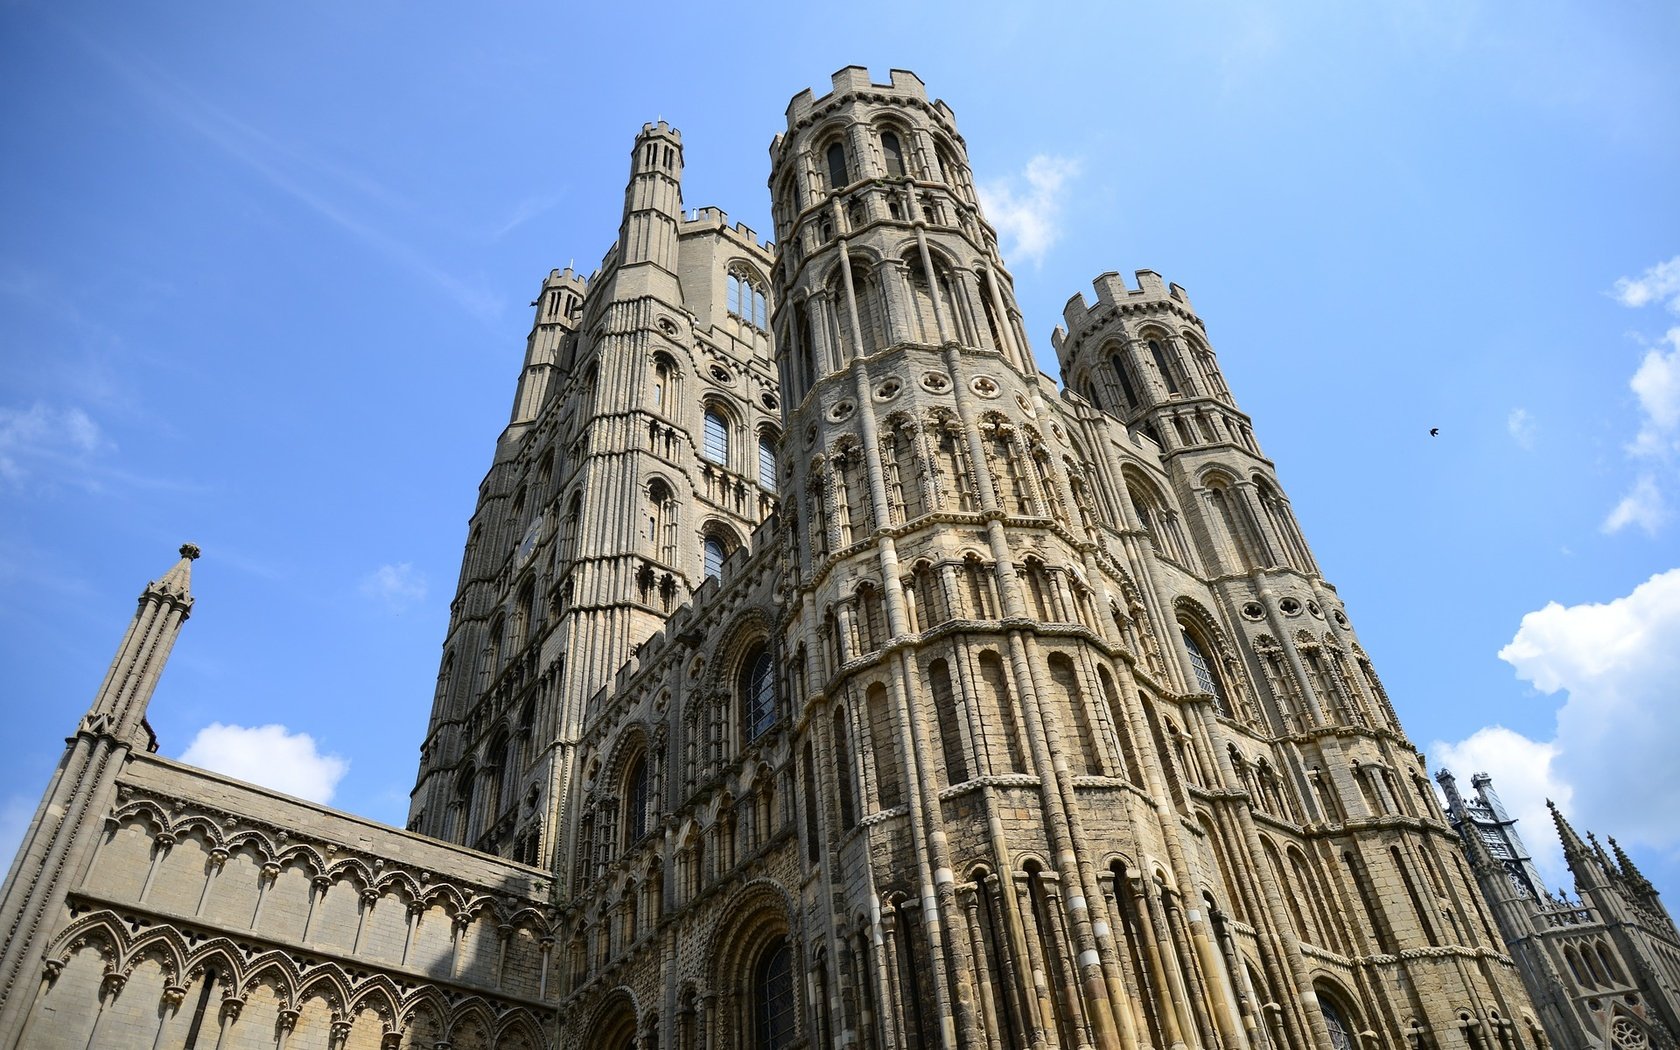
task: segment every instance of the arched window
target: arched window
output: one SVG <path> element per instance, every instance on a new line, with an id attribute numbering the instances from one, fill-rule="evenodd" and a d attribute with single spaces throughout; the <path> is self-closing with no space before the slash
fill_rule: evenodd
<path id="1" fill-rule="evenodd" d="M 638 754 L 632 762 L 626 776 L 623 797 L 623 821 L 624 835 L 623 846 L 627 848 L 641 840 L 648 831 L 648 768 L 645 754 Z"/>
<path id="2" fill-rule="evenodd" d="M 667 353 L 655 353 L 654 362 L 652 397 L 653 409 L 670 416 L 679 402 L 679 378 L 676 363 Z"/>
<path id="3" fill-rule="evenodd" d="M 777 466 L 775 444 L 771 435 L 761 433 L 758 444 L 758 482 L 761 487 L 773 492 L 777 489 Z"/>
<path id="4" fill-rule="evenodd" d="M 647 485 L 647 503 L 644 515 L 643 530 L 653 556 L 668 564 L 673 561 L 675 542 L 675 518 L 676 504 L 670 488 L 662 479 L 654 478 Z"/>
<path id="5" fill-rule="evenodd" d="M 706 536 L 703 542 L 703 577 L 716 577 L 720 576 L 727 554 L 725 547 L 722 541 L 715 536 Z"/>
<path id="6" fill-rule="evenodd" d="M 746 740 L 750 742 L 760 736 L 774 724 L 776 717 L 775 688 L 772 658 L 768 647 L 761 644 L 743 663 L 740 690 L 742 721 Z"/>
<path id="7" fill-rule="evenodd" d="M 785 937 L 778 936 L 763 948 L 754 967 L 751 990 L 753 1050 L 782 1050 L 793 1045 L 795 1034 L 795 1006 L 790 947 Z"/>
<path id="8" fill-rule="evenodd" d="M 1324 1017 L 1332 1050 L 1355 1050 L 1352 1034 L 1353 1029 L 1337 1006 L 1321 992 L 1317 996 L 1319 1005 Z"/>
<path id="9" fill-rule="evenodd" d="M 902 146 L 896 133 L 892 131 L 882 131 L 880 138 L 886 171 L 888 176 L 894 178 L 903 178 L 906 173 Z"/>
<path id="10" fill-rule="evenodd" d="M 1230 716 L 1230 706 L 1225 684 L 1219 671 L 1189 628 L 1181 625 L 1181 632 L 1184 644 L 1189 655 L 1196 688 L 1215 697 L 1220 715 Z"/>
<path id="11" fill-rule="evenodd" d="M 462 844 L 467 844 L 472 822 L 475 786 L 477 777 L 476 771 L 469 762 L 458 774 L 455 787 L 455 811 L 451 839 Z"/>
<path id="12" fill-rule="evenodd" d="M 706 460 L 726 467 L 729 459 L 730 428 L 727 420 L 720 412 L 713 408 L 708 408 L 704 414 L 702 455 Z"/>
<path id="13" fill-rule="evenodd" d="M 850 830 L 857 822 L 854 792 L 854 778 L 849 741 L 849 733 L 843 708 L 836 708 L 833 721 L 833 752 L 836 786 L 839 797 L 840 821 L 842 829 Z"/>
<path id="14" fill-rule="evenodd" d="M 1120 355 L 1116 353 L 1111 356 L 1111 365 L 1124 398 L 1123 408 L 1128 411 L 1136 408 L 1139 402 L 1135 388 L 1131 380 L 1129 370 Z"/>
<path id="15" fill-rule="evenodd" d="M 849 183 L 847 159 L 844 146 L 840 141 L 836 140 L 829 144 L 825 152 L 825 156 L 829 186 L 830 190 L 839 190 Z"/>
<path id="16" fill-rule="evenodd" d="M 1153 362 L 1168 393 L 1173 394 L 1179 394 L 1179 387 L 1173 372 L 1169 365 L 1160 342 L 1152 338 L 1147 344 Z"/>

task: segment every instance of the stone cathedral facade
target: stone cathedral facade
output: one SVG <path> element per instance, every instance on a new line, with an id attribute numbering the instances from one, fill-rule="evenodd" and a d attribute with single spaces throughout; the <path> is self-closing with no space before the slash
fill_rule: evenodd
<path id="1" fill-rule="evenodd" d="M 662 122 L 635 137 L 619 238 L 592 276 L 557 270 L 542 283 L 510 418 L 478 495 L 405 832 L 163 759 L 142 717 L 170 645 L 190 609 L 191 550 L 150 587 L 95 704 L 75 734 L 0 900 L 0 1047 L 766 1050 L 852 1046 L 861 1050 L 1540 1050 L 1550 1044 L 1482 896 L 1337 592 L 1323 577 L 1185 290 L 1146 270 L 1071 298 L 1053 340 L 1063 384 L 1039 373 L 951 110 L 901 70 L 883 85 L 848 67 L 825 96 L 795 95 L 769 158 L 776 248 L 714 209 L 684 211 L 682 137 Z"/>

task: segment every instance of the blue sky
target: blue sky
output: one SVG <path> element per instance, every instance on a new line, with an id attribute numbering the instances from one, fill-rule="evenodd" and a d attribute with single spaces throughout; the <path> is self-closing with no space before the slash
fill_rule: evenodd
<path id="1" fill-rule="evenodd" d="M 1550 845 L 1540 799 L 1565 799 L 1578 825 L 1616 834 L 1661 886 L 1680 892 L 1680 695 L 1680 227 L 1680 10 L 1668 3 L 1496 6 L 1478 3 L 1287 4 L 1272 13 L 1214 5 L 856 5 L 785 13 L 741 4 L 590 12 L 588 5 L 146 5 L 7 2 L 0 14 L 0 586 L 0 648 L 12 759 L 0 773 L 0 834 L 9 850 L 113 652 L 143 582 L 166 570 L 180 541 L 200 542 L 195 609 L 150 713 L 166 754 L 215 761 L 382 820 L 403 822 L 469 511 L 513 393 L 533 294 L 551 266 L 594 267 L 614 237 L 632 135 L 661 116 L 685 132 L 687 205 L 715 204 L 767 232 L 767 149 L 789 97 L 846 64 L 911 68 L 954 107 L 999 226 L 1040 361 L 1055 374 L 1048 336 L 1066 299 L 1101 271 L 1151 268 L 1187 287 L 1328 576 L 1339 588 L 1414 741 L 1462 774 L 1488 767 L 1535 845 Z"/>

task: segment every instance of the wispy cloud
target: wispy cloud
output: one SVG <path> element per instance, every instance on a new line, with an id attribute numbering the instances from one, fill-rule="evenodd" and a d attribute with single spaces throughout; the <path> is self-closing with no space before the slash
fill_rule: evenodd
<path id="1" fill-rule="evenodd" d="M 1526 409 L 1519 407 L 1511 410 L 1508 415 L 1506 424 L 1508 433 L 1519 446 L 1526 450 L 1533 450 L 1539 429 L 1538 423 Z"/>
<path id="2" fill-rule="evenodd" d="M 1636 396 L 1642 413 L 1641 428 L 1629 450 L 1637 456 L 1669 456 L 1680 450 L 1680 326 L 1668 330 L 1661 341 L 1671 348 L 1665 351 L 1659 346 L 1648 350 L 1639 367 L 1629 381 L 1630 388 Z"/>
<path id="3" fill-rule="evenodd" d="M 117 447 L 90 413 L 76 405 L 55 405 L 36 400 L 28 408 L 0 406 L 0 486 L 18 489 L 33 485 L 48 489 L 65 485 L 95 492 L 117 487 L 157 492 L 190 492 L 201 486 L 188 480 L 134 473 L 111 461 Z"/>
<path id="4" fill-rule="evenodd" d="M 37 402 L 27 409 L 0 407 L 0 480 L 15 484 L 24 480 L 38 464 L 55 465 L 85 461 L 106 444 L 99 427 L 82 409 L 73 406 L 60 408 Z"/>
<path id="5" fill-rule="evenodd" d="M 216 722 L 201 728 L 181 757 L 181 761 L 322 804 L 330 802 L 341 779 L 349 771 L 350 761 L 334 754 L 321 754 L 314 739 L 308 733 L 293 732 L 280 723 L 249 727 Z"/>
<path id="6" fill-rule="evenodd" d="M 1646 473 L 1639 476 L 1631 489 L 1614 507 L 1604 521 L 1601 529 L 1608 534 L 1614 534 L 1631 525 L 1636 525 L 1648 535 L 1654 536 L 1668 519 L 1668 512 L 1664 496 L 1653 475 Z"/>
<path id="7" fill-rule="evenodd" d="M 493 231 L 490 239 L 498 240 L 531 220 L 553 208 L 564 197 L 560 192 L 531 196 L 519 201 L 506 221 Z"/>
<path id="8" fill-rule="evenodd" d="M 986 215 L 995 227 L 1008 241 L 1004 249 L 1005 255 L 1028 260 L 1038 267 L 1063 232 L 1061 223 L 1067 184 L 1081 172 L 1078 159 L 1042 154 L 1032 157 L 1021 175 L 988 181 L 977 186 Z"/>
<path id="9" fill-rule="evenodd" d="M 411 563 L 403 563 L 382 565 L 362 579 L 359 590 L 362 595 L 381 604 L 391 612 L 400 613 L 425 600 L 428 592 L 428 583 L 424 574 L 414 568 Z"/>
<path id="10" fill-rule="evenodd" d="M 1656 264 L 1637 277 L 1621 277 L 1615 282 L 1612 293 L 1622 305 L 1634 308 L 1642 307 L 1654 301 L 1663 303 L 1671 312 L 1680 313 L 1680 255 Z"/>
<path id="11" fill-rule="evenodd" d="M 1672 326 L 1648 348 L 1628 383 L 1639 407 L 1639 429 L 1625 449 L 1640 471 L 1631 489 L 1609 513 L 1602 526 L 1605 533 L 1615 533 L 1634 524 L 1653 537 L 1669 519 L 1666 488 L 1675 478 L 1680 462 L 1680 326 Z M 1671 312 L 1680 313 L 1680 255 L 1650 267 L 1638 277 L 1619 277 L 1611 292 L 1620 304 L 1634 309 L 1660 303 Z"/>
<path id="12" fill-rule="evenodd" d="M 388 209 L 406 209 L 406 205 L 376 181 L 263 131 L 206 99 L 163 70 L 127 52 L 120 53 L 83 34 L 82 42 L 113 70 L 138 89 L 140 95 L 163 114 L 192 129 L 223 152 L 246 165 L 268 183 L 336 225 L 380 255 L 427 280 L 474 316 L 487 320 L 499 315 L 502 297 L 465 282 L 433 263 L 413 246 L 385 232 L 355 210 L 345 198 L 358 196 Z"/>

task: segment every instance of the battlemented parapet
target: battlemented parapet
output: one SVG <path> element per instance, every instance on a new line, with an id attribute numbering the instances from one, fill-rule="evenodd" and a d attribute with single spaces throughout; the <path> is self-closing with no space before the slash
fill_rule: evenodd
<path id="1" fill-rule="evenodd" d="M 1152 269 L 1135 270 L 1138 288 L 1128 288 L 1123 278 L 1112 270 L 1094 278 L 1093 285 L 1097 300 L 1095 304 L 1088 302 L 1083 293 L 1076 293 L 1068 299 L 1063 309 L 1065 326 L 1057 326 L 1052 334 L 1052 344 L 1059 354 L 1064 344 L 1076 345 L 1087 332 L 1122 312 L 1147 310 L 1165 307 L 1200 325 L 1186 290 L 1176 283 L 1168 283 Z"/>
<path id="2" fill-rule="evenodd" d="M 820 119 L 851 98 L 863 96 L 915 106 L 930 111 L 952 136 L 961 139 L 956 129 L 954 113 L 942 99 L 928 100 L 925 84 L 915 73 L 906 70 L 890 69 L 888 84 L 873 83 L 866 66 L 847 66 L 832 75 L 832 91 L 818 98 L 809 87 L 792 97 L 786 111 L 789 131 L 795 131 Z M 777 133 L 769 150 L 773 159 L 779 155 L 786 135 Z"/>

